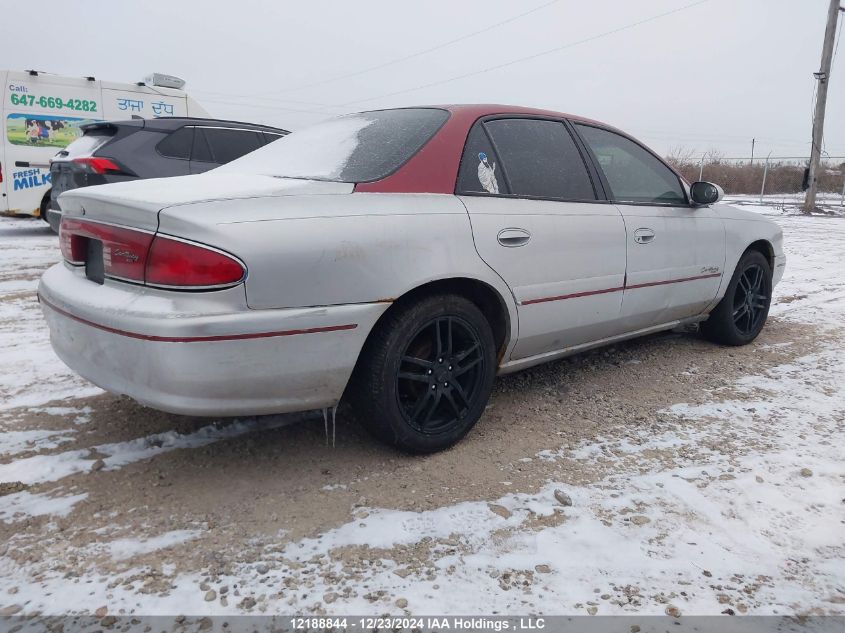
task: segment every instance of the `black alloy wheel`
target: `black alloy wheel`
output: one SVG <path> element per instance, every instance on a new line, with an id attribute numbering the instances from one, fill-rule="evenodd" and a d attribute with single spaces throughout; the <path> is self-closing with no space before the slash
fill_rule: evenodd
<path id="1" fill-rule="evenodd" d="M 433 319 L 420 328 L 403 353 L 398 371 L 396 392 L 400 409 L 405 419 L 411 427 L 423 434 L 435 435 L 462 421 L 472 409 L 479 395 L 484 376 L 485 363 L 480 336 L 471 325 L 460 317 L 450 315 Z"/>
<path id="2" fill-rule="evenodd" d="M 708 319 L 701 324 L 701 331 L 705 338 L 714 342 L 735 346 L 748 344 L 758 336 L 767 319 L 772 297 L 772 272 L 768 259 L 760 252 L 751 250 L 743 254 L 728 285 L 724 296 L 710 314 Z"/>
<path id="3" fill-rule="evenodd" d="M 398 302 L 385 313 L 367 340 L 345 394 L 353 406 L 358 420 L 380 440 L 412 453 L 431 453 L 450 447 L 464 437 L 480 418 L 490 397 L 497 367 L 496 345 L 491 326 L 479 308 L 467 298 L 452 294 L 434 294 Z"/>
<path id="4" fill-rule="evenodd" d="M 764 284 L 765 273 L 760 265 L 754 264 L 745 269 L 740 276 L 735 291 L 733 301 L 733 319 L 738 332 L 746 336 L 758 330 L 761 321 L 767 313 L 770 298 Z"/>

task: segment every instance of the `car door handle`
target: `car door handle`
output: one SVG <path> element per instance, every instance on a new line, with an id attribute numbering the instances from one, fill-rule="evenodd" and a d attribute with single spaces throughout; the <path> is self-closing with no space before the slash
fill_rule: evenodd
<path id="1" fill-rule="evenodd" d="M 646 228 L 638 228 L 634 233 L 634 241 L 640 244 L 647 244 L 652 242 L 655 238 L 655 233 L 652 229 Z"/>
<path id="2" fill-rule="evenodd" d="M 500 231 L 497 236 L 498 243 L 505 247 L 518 247 L 527 244 L 531 238 L 530 232 L 524 229 L 518 228 L 507 228 Z"/>

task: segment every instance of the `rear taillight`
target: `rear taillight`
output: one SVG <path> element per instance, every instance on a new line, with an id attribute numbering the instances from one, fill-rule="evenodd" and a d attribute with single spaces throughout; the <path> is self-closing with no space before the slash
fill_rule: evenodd
<path id="1" fill-rule="evenodd" d="M 245 276 L 245 267 L 235 258 L 215 249 L 201 245 L 144 231 L 64 216 L 60 226 L 60 243 L 63 256 L 68 263 L 78 266 L 85 265 L 91 239 L 102 243 L 103 272 L 106 277 L 129 281 L 157 287 L 192 290 L 214 289 L 238 284 Z"/>
<path id="2" fill-rule="evenodd" d="M 245 270 L 242 264 L 233 258 L 219 251 L 191 243 L 156 235 L 150 249 L 146 269 L 146 284 L 155 286 L 179 288 L 210 288 L 234 285 L 243 279 Z"/>
<path id="3" fill-rule="evenodd" d="M 97 174 L 118 173 L 122 173 L 123 169 L 116 163 L 112 159 L 104 157 L 82 157 L 71 160 L 73 163 L 84 166 L 92 172 Z"/>
<path id="4" fill-rule="evenodd" d="M 60 242 L 63 255 L 68 262 L 75 265 L 85 264 L 88 244 L 92 240 L 99 241 L 102 245 L 103 270 L 106 276 L 135 282 L 143 283 L 148 251 L 153 240 L 154 234 L 134 229 L 129 229 L 101 223 L 63 217 L 60 227 Z"/>

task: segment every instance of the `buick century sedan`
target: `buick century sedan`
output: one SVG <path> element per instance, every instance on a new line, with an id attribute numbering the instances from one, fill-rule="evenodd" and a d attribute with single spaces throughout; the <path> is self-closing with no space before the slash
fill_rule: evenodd
<path id="1" fill-rule="evenodd" d="M 728 346 L 751 343 L 765 325 L 773 289 L 785 270 L 781 230 L 766 218 L 718 203 L 722 190 L 708 182 L 687 183 L 655 153 L 622 131 L 592 120 L 549 111 L 506 106 L 466 105 L 383 110 L 344 116 L 292 134 L 206 174 L 90 187 L 63 193 L 60 240 L 64 261 L 45 272 L 38 290 L 55 352 L 75 371 L 105 389 L 167 412 L 209 416 L 275 413 L 331 407 L 346 397 L 362 422 L 379 438 L 411 452 L 432 452 L 452 445 L 469 431 L 484 412 L 495 377 L 601 345 L 698 322 L 705 338 Z"/>

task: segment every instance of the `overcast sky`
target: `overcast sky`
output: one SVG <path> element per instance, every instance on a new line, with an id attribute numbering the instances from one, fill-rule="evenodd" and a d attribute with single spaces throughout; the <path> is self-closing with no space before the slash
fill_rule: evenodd
<path id="1" fill-rule="evenodd" d="M 325 1 L 190 0 L 102 2 L 90 0 L 41 0 L 32 6 L 0 0 L 0 65 L 9 69 L 28 69 L 122 81 L 136 81 L 155 70 L 187 79 L 187 90 L 214 116 L 299 128 L 338 113 L 400 105 L 485 102 L 542 107 L 592 117 L 623 128 L 662 152 L 678 145 L 701 152 L 714 148 L 729 156 L 749 156 L 752 136 L 758 140 L 755 155 L 801 156 L 809 153 L 814 82 L 812 72 L 818 69 L 828 0 L 616 0 L 587 2 L 583 0 L 432 0 L 414 3 L 394 0 Z M 843 45 L 831 75 L 824 149 L 832 156 L 845 156 L 845 49 Z M 683 9 L 629 28 L 624 28 L 675 9 Z"/>

